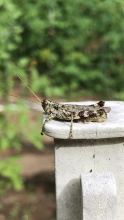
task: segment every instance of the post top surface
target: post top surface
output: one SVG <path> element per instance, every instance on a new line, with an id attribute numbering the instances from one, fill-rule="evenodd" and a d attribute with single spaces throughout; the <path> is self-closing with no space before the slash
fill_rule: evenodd
<path id="1" fill-rule="evenodd" d="M 96 139 L 107 138 L 124 137 L 124 102 L 116 101 L 106 101 L 105 103 L 105 107 L 111 107 L 111 111 L 107 114 L 108 119 L 104 122 L 100 122 L 78 123 L 73 122 L 73 139 Z M 61 121 L 54 119 L 45 124 L 45 134 L 52 137 L 62 139 L 67 139 L 69 138 L 70 126 L 71 122 L 69 122 Z M 98 102 L 94 101 L 90 101 L 86 102 L 79 102 L 67 103 L 65 104 L 90 105 Z M 44 120 L 49 116 L 44 115 Z"/>

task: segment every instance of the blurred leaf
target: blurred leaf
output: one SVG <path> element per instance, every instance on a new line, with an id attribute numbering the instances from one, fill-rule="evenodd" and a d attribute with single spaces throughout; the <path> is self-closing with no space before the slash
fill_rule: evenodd
<path id="1" fill-rule="evenodd" d="M 0 150 L 6 150 L 7 149 L 9 145 L 8 141 L 5 137 L 1 137 L 1 142 L 0 140 L 1 144 Z"/>

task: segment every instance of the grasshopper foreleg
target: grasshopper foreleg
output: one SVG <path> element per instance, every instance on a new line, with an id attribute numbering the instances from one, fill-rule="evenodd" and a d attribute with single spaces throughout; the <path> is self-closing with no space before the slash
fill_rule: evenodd
<path id="1" fill-rule="evenodd" d="M 45 126 L 46 122 L 50 121 L 51 120 L 56 116 L 54 115 L 50 115 L 44 122 L 42 129 L 41 135 L 45 134 L 44 133 Z"/>
<path id="2" fill-rule="evenodd" d="M 73 114 L 71 114 L 71 122 L 70 131 L 69 138 L 72 139 L 72 132 L 73 120 Z"/>

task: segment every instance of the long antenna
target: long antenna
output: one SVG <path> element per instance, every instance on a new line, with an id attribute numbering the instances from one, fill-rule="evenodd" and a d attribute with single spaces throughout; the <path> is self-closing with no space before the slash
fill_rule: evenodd
<path id="1" fill-rule="evenodd" d="M 41 101 L 36 95 L 26 84 L 20 77 L 20 76 L 17 75 L 19 78 L 26 86 L 33 94 L 40 102 L 41 104 Z"/>
<path id="2" fill-rule="evenodd" d="M 2 94 L 10 96 L 19 98 L 27 100 L 33 102 L 37 103 L 41 105 L 41 102 L 39 102 L 29 99 L 19 96 L 11 95 L 5 94 L 7 93 L 2 93 Z"/>

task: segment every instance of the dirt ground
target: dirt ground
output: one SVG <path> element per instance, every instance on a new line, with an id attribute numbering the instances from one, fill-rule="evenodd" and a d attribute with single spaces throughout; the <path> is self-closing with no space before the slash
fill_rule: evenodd
<path id="1" fill-rule="evenodd" d="M 24 180 L 25 187 L 23 191 L 17 192 L 13 190 L 9 190 L 5 192 L 5 194 L 0 196 L 0 220 L 56 220 L 55 192 L 55 185 L 54 162 L 54 153 L 53 138 L 44 138 L 44 144 L 45 148 L 41 151 L 26 143 L 22 143 L 22 150 L 23 154 L 18 161 L 19 163 L 23 164 L 21 172 Z"/>

